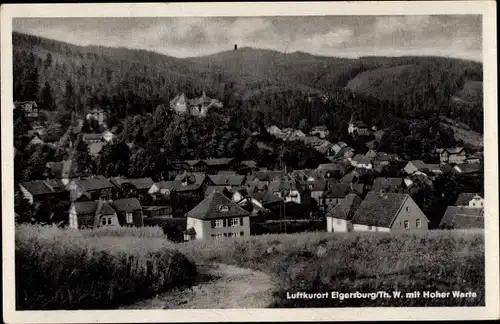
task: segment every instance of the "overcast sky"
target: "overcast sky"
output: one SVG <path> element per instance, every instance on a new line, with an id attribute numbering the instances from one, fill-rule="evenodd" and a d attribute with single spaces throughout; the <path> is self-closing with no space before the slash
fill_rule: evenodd
<path id="1" fill-rule="evenodd" d="M 374 55 L 396 56 L 401 55 L 433 55 L 463 58 L 482 61 L 482 24 L 480 15 L 426 16 L 357 16 L 285 17 L 159 18 L 18 18 L 13 20 L 13 30 L 41 36 L 80 45 L 99 45 L 146 49 L 177 57 L 199 56 L 232 49 L 235 43 L 240 47 L 249 47 L 273 49 L 283 52 L 300 51 L 329 56 L 355 57 Z"/>

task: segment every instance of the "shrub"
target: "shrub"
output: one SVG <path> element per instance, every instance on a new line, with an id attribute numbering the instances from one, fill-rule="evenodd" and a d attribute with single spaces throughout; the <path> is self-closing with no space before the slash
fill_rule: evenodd
<path id="1" fill-rule="evenodd" d="M 139 229 L 133 228 L 101 229 L 90 231 L 75 231 L 56 228 L 27 225 L 21 225 L 16 228 L 15 246 L 16 278 L 16 303 L 18 309 L 27 310 L 78 309 L 109 309 L 137 298 L 144 298 L 180 285 L 189 285 L 194 279 L 196 272 L 196 266 L 174 248 L 163 236 L 161 229 Z"/>

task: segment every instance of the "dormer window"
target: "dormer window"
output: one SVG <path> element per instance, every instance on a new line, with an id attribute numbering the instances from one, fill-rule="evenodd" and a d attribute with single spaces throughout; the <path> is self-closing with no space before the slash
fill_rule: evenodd
<path id="1" fill-rule="evenodd" d="M 220 205 L 222 206 L 219 206 L 219 211 L 223 212 L 227 212 L 229 211 L 229 207 L 224 205 Z"/>

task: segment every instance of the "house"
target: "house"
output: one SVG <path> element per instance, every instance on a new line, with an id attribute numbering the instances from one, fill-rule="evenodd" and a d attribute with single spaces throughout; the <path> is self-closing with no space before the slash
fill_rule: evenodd
<path id="1" fill-rule="evenodd" d="M 31 146 L 37 145 L 41 145 L 45 143 L 37 134 L 35 135 L 34 135 L 32 139 L 30 141 L 28 145 Z"/>
<path id="2" fill-rule="evenodd" d="M 260 170 L 255 172 L 247 177 L 247 182 L 250 182 L 256 179 L 263 182 L 268 184 L 270 182 L 275 180 L 279 180 L 285 177 L 286 177 L 286 173 L 282 170 L 275 170 L 260 169 Z"/>
<path id="3" fill-rule="evenodd" d="M 267 209 L 271 209 L 276 208 L 280 206 L 284 203 L 283 199 L 274 194 L 269 191 L 260 191 L 254 192 L 252 191 L 248 193 L 250 197 L 260 202 L 263 207 Z"/>
<path id="4" fill-rule="evenodd" d="M 110 201 L 112 197 L 114 187 L 112 183 L 108 181 L 104 176 L 97 176 L 74 179 L 68 184 L 66 188 L 70 191 L 70 197 L 71 201 L 92 200 L 90 201 L 99 200 Z"/>
<path id="5" fill-rule="evenodd" d="M 252 160 L 244 160 L 246 161 L 242 161 L 236 164 L 235 168 L 236 168 L 238 173 L 241 174 L 247 175 L 250 174 L 255 171 L 259 169 L 258 168 L 257 162 L 256 162 Z"/>
<path id="6" fill-rule="evenodd" d="M 351 189 L 350 184 L 342 183 L 334 184 L 329 185 L 326 191 L 324 191 L 320 199 L 320 210 L 329 210 L 335 206 L 350 193 Z"/>
<path id="7" fill-rule="evenodd" d="M 351 220 L 358 207 L 362 203 L 362 199 L 358 196 L 354 194 L 349 194 L 336 205 L 332 208 L 326 213 L 327 227 L 327 232 L 347 232 L 352 230 L 351 224 Z"/>
<path id="8" fill-rule="evenodd" d="M 443 229 L 458 229 L 462 230 L 467 229 L 484 229 L 484 208 L 479 208 L 463 206 L 448 206 L 448 207 L 444 214 L 438 227 L 438 228 Z"/>
<path id="9" fill-rule="evenodd" d="M 351 165 L 357 168 L 371 169 L 374 167 L 373 166 L 370 160 L 363 155 L 361 154 L 357 154 L 352 158 L 351 163 Z"/>
<path id="10" fill-rule="evenodd" d="M 481 163 L 482 157 L 480 154 L 474 153 L 476 154 L 469 155 L 464 162 L 464 163 L 471 164 L 477 164 Z"/>
<path id="11" fill-rule="evenodd" d="M 328 185 L 327 181 L 322 180 L 318 180 L 316 181 L 309 181 L 303 182 L 301 183 L 310 194 L 311 198 L 315 200 L 318 204 L 319 206 L 321 203 L 321 197 L 322 197 L 325 190 L 327 189 Z"/>
<path id="12" fill-rule="evenodd" d="M 64 185 L 70 184 L 69 183 L 69 182 L 72 176 L 71 172 L 72 160 L 64 160 L 60 162 L 47 162 L 46 165 L 46 171 L 45 173 L 48 178 L 53 178 L 61 180 Z"/>
<path id="13" fill-rule="evenodd" d="M 353 116 L 351 116 L 351 120 L 349 121 L 348 128 L 348 133 L 349 135 L 360 136 L 368 136 L 372 135 L 372 132 L 368 126 L 363 123 L 359 121 L 355 121 Z"/>
<path id="14" fill-rule="evenodd" d="M 374 179 L 372 187 L 372 191 L 377 192 L 398 193 L 403 192 L 404 188 L 404 182 L 403 178 L 393 177 L 379 177 Z"/>
<path id="15" fill-rule="evenodd" d="M 115 136 L 111 131 L 107 130 L 108 131 L 103 132 L 102 137 L 103 140 L 109 143 L 110 142 L 112 142 Z"/>
<path id="16" fill-rule="evenodd" d="M 251 196 L 247 195 L 237 203 L 241 208 L 250 213 L 251 218 L 255 218 L 257 216 L 264 214 L 266 214 L 268 211 L 263 205 L 260 201 Z"/>
<path id="17" fill-rule="evenodd" d="M 179 181 L 161 181 L 153 184 L 149 190 L 148 189 L 148 194 L 153 195 L 158 195 L 156 194 L 162 195 L 166 197 L 170 197 L 172 191 L 177 189 L 181 187 L 182 183 Z"/>
<path id="18" fill-rule="evenodd" d="M 86 114 L 86 120 L 95 120 L 101 125 L 103 125 L 105 123 L 107 116 L 106 112 L 104 110 L 100 109 L 93 109 Z"/>
<path id="19" fill-rule="evenodd" d="M 337 178 L 338 178 L 342 177 L 345 172 L 347 168 L 346 167 L 343 163 L 328 163 L 326 164 L 319 164 L 316 170 L 317 170 L 318 175 L 326 179 Z"/>
<path id="20" fill-rule="evenodd" d="M 331 156 L 335 156 L 337 152 L 335 152 L 334 148 L 335 146 L 330 142 L 326 140 L 324 140 L 320 145 L 316 146 L 315 147 L 316 150 L 321 153 L 328 157 Z"/>
<path id="21" fill-rule="evenodd" d="M 292 202 L 300 204 L 301 202 L 301 195 L 297 186 L 294 182 L 286 180 L 274 180 L 269 183 L 268 187 L 270 192 L 274 194 L 278 197 L 283 198 L 287 202 Z"/>
<path id="22" fill-rule="evenodd" d="M 410 231 L 427 230 L 429 221 L 422 211 L 414 201 L 408 194 L 390 193 L 383 193 L 369 192 L 355 213 L 352 219 L 352 227 L 353 231 L 369 231 L 392 232 L 401 232 Z"/>
<path id="23" fill-rule="evenodd" d="M 88 152 L 93 158 L 97 158 L 102 150 L 105 144 L 106 143 L 100 142 L 96 142 L 98 143 L 92 143 L 88 145 Z"/>
<path id="24" fill-rule="evenodd" d="M 355 151 L 353 148 L 346 146 L 345 146 L 338 152 L 336 156 L 346 160 L 351 160 L 355 153 Z"/>
<path id="25" fill-rule="evenodd" d="M 219 100 L 208 97 L 204 91 L 201 96 L 196 98 L 190 99 L 183 93 L 176 95 L 170 102 L 170 108 L 180 114 L 188 113 L 194 116 L 201 117 L 205 117 L 207 114 L 209 109 L 213 107 L 221 108 L 222 104 Z"/>
<path id="26" fill-rule="evenodd" d="M 277 127 L 278 126 L 273 125 L 266 129 L 272 136 L 282 136 L 283 134 L 282 130 Z"/>
<path id="27" fill-rule="evenodd" d="M 215 158 L 213 159 L 207 159 L 202 161 L 206 166 L 206 172 L 210 174 L 217 174 L 219 171 L 224 170 L 228 170 L 233 169 L 233 167 L 235 163 L 236 162 L 234 158 Z"/>
<path id="28" fill-rule="evenodd" d="M 378 152 L 372 149 L 368 151 L 365 155 L 366 158 L 370 161 L 374 160 L 378 155 Z"/>
<path id="29" fill-rule="evenodd" d="M 125 198 L 123 199 L 118 199 L 113 201 L 113 206 L 116 211 L 118 218 L 118 220 L 121 226 L 130 226 L 141 227 L 144 225 L 143 218 L 143 209 L 140 203 L 137 198 Z"/>
<path id="30" fill-rule="evenodd" d="M 316 136 L 322 139 L 326 138 L 329 134 L 329 131 L 326 126 L 317 126 L 312 128 L 309 134 L 312 136 Z"/>
<path id="31" fill-rule="evenodd" d="M 88 145 L 95 144 L 93 143 L 98 143 L 102 142 L 102 134 L 92 133 L 87 133 L 82 135 L 82 140 Z"/>
<path id="32" fill-rule="evenodd" d="M 14 109 L 20 109 L 23 113 L 26 118 L 34 119 L 38 118 L 39 112 L 38 105 L 33 101 L 24 101 L 22 102 L 14 102 Z"/>
<path id="33" fill-rule="evenodd" d="M 451 148 L 437 149 L 436 151 L 439 155 L 441 163 L 460 164 L 465 163 L 467 156 L 465 149 L 462 147 L 454 147 L 456 148 Z"/>
<path id="34" fill-rule="evenodd" d="M 245 180 L 245 176 L 241 175 L 215 174 L 217 175 L 208 175 L 208 177 L 211 182 L 214 186 L 215 186 L 238 187 L 243 185 Z"/>
<path id="35" fill-rule="evenodd" d="M 69 194 L 66 189 L 64 184 L 61 180 L 55 179 L 50 180 L 37 180 L 26 182 L 20 183 L 19 187 L 22 197 L 27 200 L 30 204 L 34 205 L 38 205 L 42 202 L 46 202 L 52 199 L 61 200 L 66 200 L 69 198 Z"/>
<path id="36" fill-rule="evenodd" d="M 187 221 L 186 228 L 191 240 L 196 239 L 220 239 L 227 237 L 250 236 L 250 213 L 241 208 L 240 206 L 219 192 L 215 191 L 211 195 L 207 197 L 186 214 Z"/>
<path id="37" fill-rule="evenodd" d="M 482 208 L 484 205 L 484 198 L 479 195 L 481 194 L 475 193 L 461 193 L 458 197 L 454 205 L 455 206 L 465 207 L 478 208 Z"/>
<path id="38" fill-rule="evenodd" d="M 384 166 L 390 165 L 392 160 L 391 156 L 388 154 L 383 152 L 379 152 L 372 160 L 373 164 L 377 166 L 383 167 Z"/>
<path id="39" fill-rule="evenodd" d="M 342 148 L 347 147 L 347 144 L 346 143 L 341 141 L 342 142 L 339 142 L 333 145 L 333 149 L 336 155 L 339 153 Z"/>
<path id="40" fill-rule="evenodd" d="M 314 181 L 318 179 L 319 178 L 317 173 L 316 170 L 308 169 L 303 169 L 301 170 L 295 170 L 290 173 L 289 172 L 289 177 L 291 180 L 300 181 L 298 182 L 307 181 Z"/>
<path id="41" fill-rule="evenodd" d="M 435 173 L 443 173 L 439 164 L 431 164 L 425 163 L 421 160 L 413 160 L 408 162 L 406 166 L 404 167 L 404 171 L 408 174 L 412 174 L 417 172 L 418 171 L 422 172 L 426 170 L 431 171 Z"/>
<path id="42" fill-rule="evenodd" d="M 107 202 L 100 200 L 90 201 L 73 202 L 69 209 L 69 228 L 74 229 L 95 228 L 105 226 L 120 226 L 120 224 L 115 210 Z"/>
<path id="43" fill-rule="evenodd" d="M 172 211 L 172 207 L 170 206 L 144 206 L 143 209 L 143 214 L 145 219 L 166 218 L 172 218 L 173 216 Z"/>
<path id="44" fill-rule="evenodd" d="M 108 180 L 115 186 L 119 197 L 144 197 L 148 194 L 154 183 L 152 179 L 148 177 L 142 178 L 133 178 L 117 177 L 113 177 Z"/>
<path id="45" fill-rule="evenodd" d="M 454 172 L 461 174 L 468 174 L 472 175 L 479 174 L 481 171 L 481 165 L 479 164 L 459 164 L 454 166 Z"/>
<path id="46" fill-rule="evenodd" d="M 233 193 L 228 187 L 224 186 L 207 186 L 205 191 L 204 193 L 204 197 L 208 197 L 209 196 L 215 191 L 221 192 L 223 194 L 228 197 L 232 197 L 233 195 Z"/>

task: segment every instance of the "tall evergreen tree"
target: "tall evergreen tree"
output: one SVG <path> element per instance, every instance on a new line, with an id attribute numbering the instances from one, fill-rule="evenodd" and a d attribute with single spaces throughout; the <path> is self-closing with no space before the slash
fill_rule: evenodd
<path id="1" fill-rule="evenodd" d="M 46 81 L 42 90 L 40 98 L 40 105 L 41 109 L 47 110 L 50 111 L 54 110 L 55 106 L 54 101 L 52 95 L 52 91 L 50 85 L 48 81 Z"/>

